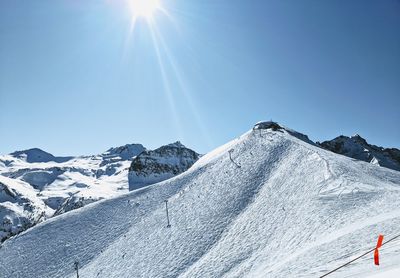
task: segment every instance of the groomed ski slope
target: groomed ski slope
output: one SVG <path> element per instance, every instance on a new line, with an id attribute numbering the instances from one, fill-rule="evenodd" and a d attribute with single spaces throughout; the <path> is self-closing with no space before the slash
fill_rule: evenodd
<path id="1" fill-rule="evenodd" d="M 294 137 L 286 131 L 258 130 L 249 132 L 203 157 L 188 171 L 174 178 L 113 199 L 101 201 L 51 219 L 5 242 L 0 251 L 0 277 L 76 277 L 74 270 L 74 261 L 80 261 L 80 278 L 91 277 L 296 277 L 317 277 L 357 256 L 374 246 L 379 233 L 385 234 L 385 240 L 400 233 L 400 173 L 326 151 Z M 372 254 L 337 272 L 329 277 L 364 277 L 392 273 L 400 263 L 400 244 L 398 240 L 381 248 L 381 267 L 373 266 Z M 171 228 L 166 227 L 165 205 L 164 200 L 168 200 Z"/>

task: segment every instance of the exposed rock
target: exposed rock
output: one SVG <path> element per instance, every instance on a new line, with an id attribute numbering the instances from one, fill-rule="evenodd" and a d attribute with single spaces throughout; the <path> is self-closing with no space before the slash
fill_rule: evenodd
<path id="1" fill-rule="evenodd" d="M 146 150 L 134 158 L 129 169 L 129 189 L 133 190 L 174 177 L 190 168 L 199 158 L 199 154 L 190 149 L 186 148 L 181 142 L 177 142 L 161 147 L 155 150 Z"/>
<path id="2" fill-rule="evenodd" d="M 321 143 L 317 142 L 318 145 L 326 149 L 336 153 L 344 155 L 349 157 L 367 162 L 395 170 L 400 171 L 400 150 L 393 148 L 384 148 L 369 144 L 365 139 L 360 136 L 361 135 L 356 134 L 356 135 L 349 137 L 342 135 L 334 139 L 329 141 L 325 141 Z"/>

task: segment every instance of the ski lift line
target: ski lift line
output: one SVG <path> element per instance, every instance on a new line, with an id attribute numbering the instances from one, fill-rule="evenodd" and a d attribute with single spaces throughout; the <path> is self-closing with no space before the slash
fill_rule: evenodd
<path id="1" fill-rule="evenodd" d="M 370 253 L 374 252 L 376 248 L 377 247 L 374 247 L 361 255 L 342 265 L 321 276 L 319 277 L 321 278 L 325 277 L 348 265 L 357 260 L 358 260 L 363 257 Z M 383 243 L 382 244 L 381 246 L 383 246 L 390 242 L 396 240 L 394 239 L 400 238 L 400 234 Z"/>
<path id="2" fill-rule="evenodd" d="M 393 241 L 395 242 L 389 246 L 386 246 L 382 248 L 379 249 L 382 251 L 390 250 L 392 249 L 396 249 L 400 247 L 400 238 L 397 239 Z"/>

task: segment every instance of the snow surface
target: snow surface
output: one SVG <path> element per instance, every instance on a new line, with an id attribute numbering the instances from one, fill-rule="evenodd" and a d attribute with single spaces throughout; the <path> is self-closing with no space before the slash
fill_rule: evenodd
<path id="1" fill-rule="evenodd" d="M 0 175 L 0 222 L 0 240 L 5 239 L 10 236 L 25 230 L 34 224 L 44 220 L 54 212 L 51 208 L 47 207 L 43 201 L 37 197 L 34 189 L 28 184 L 22 181 L 11 179 Z"/>
<path id="2" fill-rule="evenodd" d="M 178 159 L 172 154 L 157 153 L 156 158 L 151 155 L 155 151 L 147 151 L 142 144 L 128 144 L 123 146 L 112 148 L 99 155 L 72 157 L 56 157 L 51 154 L 37 148 L 22 151 L 18 151 L 8 155 L 0 156 L 0 175 L 8 178 L 1 187 L 0 194 L 8 196 L 8 203 L 0 197 L 0 242 L 15 234 L 36 224 L 39 218 L 36 214 L 42 215 L 40 221 L 73 209 L 79 208 L 93 202 L 128 192 L 128 170 L 133 159 L 142 153 L 147 153 L 146 158 L 155 162 L 150 165 L 143 164 L 141 170 L 148 175 L 140 175 L 140 186 L 151 184 L 177 175 L 176 168 L 182 172 L 191 166 L 197 159 L 192 159 L 189 164 L 184 158 Z M 158 148 L 164 150 L 177 149 L 176 153 L 195 153 L 178 142 Z M 34 214 L 28 209 L 30 205 L 38 204 L 36 199 L 40 199 L 41 204 Z M 12 198 L 5 193 L 15 189 L 18 186 L 18 199 Z M 162 161 L 162 169 L 157 168 Z M 137 186 L 135 182 L 131 182 L 133 186 Z M 171 169 L 175 171 L 167 171 Z"/>
<path id="3" fill-rule="evenodd" d="M 393 269 L 385 271 L 384 271 L 381 273 L 380 273 L 370 276 L 372 278 L 399 278 L 400 276 L 400 268 L 396 268 L 398 269 Z"/>
<path id="4" fill-rule="evenodd" d="M 86 156 L 64 159 L 60 159 L 39 149 L 32 150 L 22 151 L 0 157 L 1 161 L 6 162 L 4 167 L 0 167 L 0 176 L 4 182 L 2 186 L 9 189 L 14 188 L 19 194 L 19 199 L 13 200 L 13 206 L 8 205 L 0 198 L 0 207 L 7 207 L 7 211 L 2 211 L 0 218 L 0 230 L 4 229 L 4 219 L 10 219 L 14 226 L 6 232 L 0 233 L 0 241 L 37 223 L 37 213 L 33 216 L 24 208 L 28 204 L 38 204 L 37 199 L 41 200 L 40 210 L 46 212 L 40 220 L 44 220 L 69 209 L 73 209 L 88 203 L 115 196 L 124 192 L 128 192 L 128 169 L 130 165 L 130 160 L 123 160 L 114 156 L 112 162 L 109 155 Z M 20 228 L 16 229 L 16 225 L 20 224 L 22 218 L 24 222 Z M 71 204 L 75 200 L 77 204 Z"/>
<path id="5" fill-rule="evenodd" d="M 0 277 L 75 277 L 74 262 L 79 261 L 81 277 L 309 277 L 317 277 L 361 254 L 375 245 L 379 233 L 385 234 L 385 241 L 400 232 L 400 173 L 335 154 L 303 141 L 284 130 L 273 131 L 268 129 L 251 131 L 210 153 L 204 156 L 188 171 L 171 179 L 115 198 L 94 203 L 51 219 L 5 242 L 0 250 Z M 331 275 L 331 277 L 365 277 L 378 274 L 382 277 L 394 277 L 386 275 L 396 275 L 400 261 L 400 241 L 395 241 L 381 248 L 381 267 L 373 266 L 372 254 Z M 171 227 L 167 229 L 164 200 L 168 200 Z"/>

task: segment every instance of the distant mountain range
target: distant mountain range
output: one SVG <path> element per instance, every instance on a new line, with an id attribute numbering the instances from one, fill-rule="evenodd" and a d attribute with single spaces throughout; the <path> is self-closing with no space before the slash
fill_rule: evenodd
<path id="1" fill-rule="evenodd" d="M 57 157 L 40 149 L 35 148 L 0 156 L 0 242 L 49 218 L 84 206 L 102 199 L 107 199 L 117 195 L 168 179 L 184 172 L 188 169 L 199 159 L 200 155 L 179 142 L 175 142 L 150 151 L 140 144 L 128 144 L 123 146 L 112 148 L 98 155 L 70 157 Z M 400 170 L 400 150 L 393 148 L 383 148 L 368 144 L 366 140 L 357 135 L 351 137 L 341 136 L 329 141 L 313 143 L 307 136 L 287 128 L 286 132 L 299 139 L 339 154 L 395 170 Z M 263 122 L 255 127 L 259 128 L 269 122 Z M 277 129 L 279 125 L 271 125 Z"/>
<path id="2" fill-rule="evenodd" d="M 130 144 L 110 149 L 99 155 L 71 157 L 58 157 L 37 148 L 14 152 L 8 155 L 0 156 L 0 242 L 5 239 L 49 218 L 86 205 L 102 199 L 106 199 L 128 191 L 128 176 L 131 189 L 136 189 L 146 185 L 158 182 L 182 173 L 197 161 L 200 155 L 178 142 L 158 148 L 154 151 L 146 149 L 142 144 Z"/>

